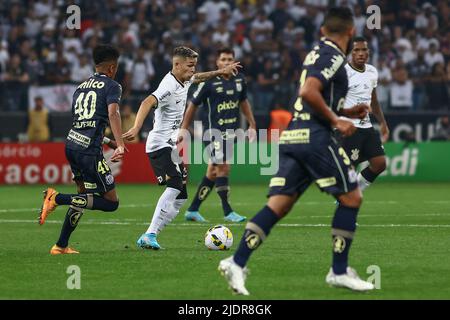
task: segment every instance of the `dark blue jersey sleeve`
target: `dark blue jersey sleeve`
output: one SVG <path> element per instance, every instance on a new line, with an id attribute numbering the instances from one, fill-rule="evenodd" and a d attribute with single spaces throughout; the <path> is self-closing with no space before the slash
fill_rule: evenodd
<path id="1" fill-rule="evenodd" d="M 194 105 L 198 106 L 202 104 L 206 99 L 208 97 L 209 91 L 209 83 L 210 82 L 207 81 L 199 83 L 197 88 L 192 95 L 192 99 L 191 100 Z"/>
<path id="2" fill-rule="evenodd" d="M 122 93 L 122 89 L 121 85 L 113 81 L 107 93 L 106 99 L 107 105 L 108 106 L 113 103 L 115 103 L 119 104 L 120 102 L 121 97 Z"/>
<path id="3" fill-rule="evenodd" d="M 322 84 L 324 88 L 331 82 L 339 69 L 345 64 L 345 60 L 343 56 L 336 52 L 329 50 L 326 51 L 322 50 L 320 52 L 312 51 L 306 58 L 304 64 L 307 71 L 306 78 L 310 77 L 314 77 L 318 79 Z"/>

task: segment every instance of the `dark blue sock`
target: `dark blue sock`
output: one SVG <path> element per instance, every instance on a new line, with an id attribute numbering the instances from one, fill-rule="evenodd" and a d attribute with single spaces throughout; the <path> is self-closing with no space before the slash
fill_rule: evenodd
<path id="1" fill-rule="evenodd" d="M 216 180 L 216 190 L 218 194 L 221 199 L 223 211 L 225 216 L 232 212 L 233 211 L 228 201 L 229 191 L 230 189 L 228 183 L 228 177 L 217 177 Z"/>
<path id="2" fill-rule="evenodd" d="M 336 210 L 332 223 L 333 258 L 333 262 L 332 266 L 334 274 L 345 274 L 348 264 L 348 257 L 354 233 L 356 229 L 356 221 L 359 208 L 351 208 L 339 205 Z"/>
<path id="3" fill-rule="evenodd" d="M 193 200 L 189 208 L 188 207 L 188 211 L 198 211 L 199 208 L 201 204 L 207 197 L 211 191 L 214 185 L 214 181 L 210 180 L 207 176 L 204 176 L 202 180 L 202 181 L 198 187 L 197 191 Z"/>
<path id="4" fill-rule="evenodd" d="M 266 205 L 262 210 L 247 223 L 245 232 L 241 240 L 238 248 L 234 255 L 234 260 L 239 266 L 244 267 L 246 264 L 252 252 L 259 247 L 259 246 L 265 239 L 269 234 L 273 226 L 279 221 L 279 217 Z"/>
<path id="5" fill-rule="evenodd" d="M 60 193 L 56 195 L 55 200 L 58 205 L 71 205 L 78 208 L 84 208 L 94 210 L 99 210 L 107 212 L 111 212 L 116 210 L 118 208 L 119 202 L 111 201 L 97 195 L 91 194 L 62 194 Z"/>
<path id="6" fill-rule="evenodd" d="M 78 224 L 79 220 L 83 214 L 82 209 L 77 208 L 69 207 L 68 211 L 67 211 L 58 242 L 56 243 L 58 247 L 65 248 L 68 246 L 69 239 L 72 232 L 74 231 Z"/>

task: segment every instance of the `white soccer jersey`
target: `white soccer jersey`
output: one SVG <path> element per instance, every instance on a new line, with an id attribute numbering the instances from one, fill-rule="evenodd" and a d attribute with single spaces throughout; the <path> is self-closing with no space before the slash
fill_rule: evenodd
<path id="1" fill-rule="evenodd" d="M 353 68 L 350 64 L 346 64 L 345 67 L 348 78 L 348 92 L 345 99 L 344 109 L 350 108 L 358 104 L 364 104 L 371 105 L 372 92 L 377 87 L 378 77 L 378 71 L 374 66 L 367 64 L 365 66 L 365 71 L 359 71 Z M 356 127 L 363 128 L 371 128 L 372 124 L 368 114 L 365 119 L 350 119 Z"/>
<path id="2" fill-rule="evenodd" d="M 158 103 L 157 107 L 155 111 L 153 128 L 148 135 L 146 145 L 146 151 L 147 153 L 156 151 L 165 147 L 175 148 L 178 134 L 183 118 L 187 98 L 188 90 L 193 81 L 193 77 L 192 79 L 183 83 L 179 82 L 170 71 L 162 80 L 157 88 L 152 94 L 157 99 Z"/>

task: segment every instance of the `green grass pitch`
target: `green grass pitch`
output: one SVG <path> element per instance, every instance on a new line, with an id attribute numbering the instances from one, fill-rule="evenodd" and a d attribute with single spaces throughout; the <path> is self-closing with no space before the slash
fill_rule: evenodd
<path id="1" fill-rule="evenodd" d="M 148 225 L 158 198 L 164 188 L 148 185 L 118 185 L 121 206 L 116 213 L 86 212 L 71 239 L 71 245 L 80 251 L 79 255 L 49 256 L 49 250 L 58 238 L 66 207 L 58 207 L 43 226 L 37 224 L 37 211 L 41 204 L 43 186 L 0 186 L 0 299 L 249 299 L 232 295 L 217 270 L 219 261 L 234 252 L 244 229 L 244 224 L 226 224 L 234 233 L 234 244 L 229 252 L 208 251 L 203 244 L 204 233 L 210 226 L 223 223 L 221 206 L 217 195 L 213 192 L 201 208 L 201 212 L 210 222 L 206 224 L 189 223 L 184 220 L 183 212 L 158 237 L 165 250 L 149 251 L 138 249 L 134 243 Z M 450 184 L 407 184 L 375 183 L 365 194 L 365 200 L 358 219 L 359 225 L 350 255 L 350 265 L 356 268 L 362 278 L 368 279 L 367 267 L 375 265 L 380 267 L 381 289 L 368 293 L 355 293 L 345 289 L 329 288 L 324 279 L 330 265 L 331 255 L 330 221 L 335 208 L 333 199 L 312 187 L 300 200 L 289 215 L 276 226 L 267 240 L 254 254 L 249 262 L 250 274 L 247 281 L 247 287 L 251 294 L 250 299 L 450 299 L 450 282 L 449 278 Z M 231 203 L 236 211 L 251 218 L 264 204 L 267 186 L 263 185 L 231 185 Z M 81 289 L 68 290 L 67 285 L 67 267 L 77 265 L 81 271 Z M 74 186 L 59 186 L 58 191 L 73 192 Z M 195 185 L 189 185 L 190 197 L 195 193 Z"/>

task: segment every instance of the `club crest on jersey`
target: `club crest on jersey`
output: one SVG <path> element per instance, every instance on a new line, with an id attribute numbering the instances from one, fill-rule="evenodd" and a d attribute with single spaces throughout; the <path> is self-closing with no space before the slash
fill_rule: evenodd
<path id="1" fill-rule="evenodd" d="M 241 92 L 242 90 L 242 84 L 240 83 L 236 83 L 236 88 L 237 92 Z"/>
<path id="2" fill-rule="evenodd" d="M 360 150 L 358 149 L 352 149 L 351 152 L 351 160 L 355 161 L 359 159 L 359 154 Z"/>

